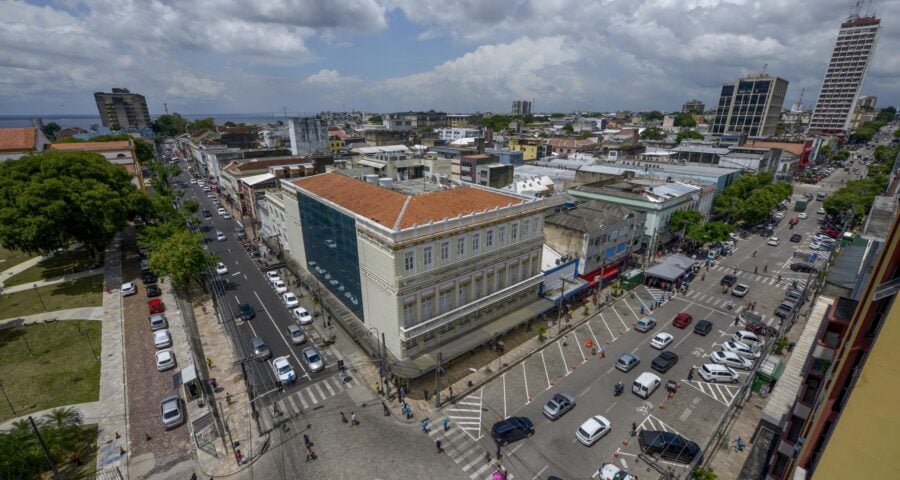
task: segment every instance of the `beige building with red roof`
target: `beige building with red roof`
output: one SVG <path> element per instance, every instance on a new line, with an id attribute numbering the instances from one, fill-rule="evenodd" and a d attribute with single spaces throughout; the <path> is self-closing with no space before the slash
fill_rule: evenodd
<path id="1" fill-rule="evenodd" d="M 440 351 L 445 362 L 509 331 L 534 316 L 522 312 L 539 300 L 544 211 L 551 207 L 551 202 L 475 185 L 440 188 L 419 193 L 380 185 L 336 173 L 328 173 L 300 179 L 282 181 L 286 238 L 285 252 L 313 275 L 352 312 L 362 331 L 370 327 L 384 334 L 385 346 L 395 360 L 395 373 L 404 377 L 416 377 L 428 372 L 437 363 L 436 352 Z"/>
<path id="2" fill-rule="evenodd" d="M 50 146 L 50 150 L 60 151 L 97 153 L 103 156 L 111 163 L 119 165 L 129 172 L 134 178 L 133 183 L 138 186 L 141 190 L 145 190 L 141 169 L 137 159 L 134 144 L 131 140 L 123 140 L 119 141 L 97 142 L 55 143 Z"/>
<path id="3" fill-rule="evenodd" d="M 50 143 L 42 131 L 34 127 L 27 127 L 23 128 L 0 128 L 0 161 L 11 160 L 18 159 L 25 155 L 44 151 Z"/>

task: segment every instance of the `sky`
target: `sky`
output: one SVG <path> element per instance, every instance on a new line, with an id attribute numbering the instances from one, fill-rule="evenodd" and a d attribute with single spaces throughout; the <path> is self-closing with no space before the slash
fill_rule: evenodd
<path id="1" fill-rule="evenodd" d="M 514 99 L 534 100 L 534 112 L 681 110 L 682 102 L 694 98 L 714 105 L 722 83 L 762 70 L 790 81 L 785 107 L 797 102 L 802 88 L 805 108 L 813 106 L 841 23 L 849 15 L 853 0 L 264 0 L 0 0 L 0 115 L 97 113 L 92 93 L 121 86 L 146 96 L 151 114 L 161 114 L 166 103 L 170 112 L 215 113 L 309 112 L 355 110 L 378 112 L 436 109 L 451 113 L 508 112 Z M 900 0 L 872 0 L 872 10 L 883 20 L 879 42 L 862 94 L 879 96 L 878 106 L 900 105 Z"/>

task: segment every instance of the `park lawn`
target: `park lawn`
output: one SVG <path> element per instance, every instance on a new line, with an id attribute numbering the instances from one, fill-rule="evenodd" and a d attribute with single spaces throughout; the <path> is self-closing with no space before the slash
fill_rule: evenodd
<path id="1" fill-rule="evenodd" d="M 60 283 L 13 293 L 6 293 L 0 294 L 0 319 L 17 317 L 52 311 L 83 307 L 102 306 L 102 292 L 103 274 L 93 276 L 85 277 L 68 282 Z"/>
<path id="2" fill-rule="evenodd" d="M 44 409 L 99 400 L 100 362 L 96 360 L 94 354 L 100 355 L 101 326 L 102 322 L 94 320 L 65 320 L 55 322 L 0 329 L 0 360 L 3 388 L 15 410 L 14 415 L 5 401 L 0 403 L 0 422 Z M 81 332 L 85 328 L 88 333 L 87 339 Z"/>
<path id="3" fill-rule="evenodd" d="M 0 271 L 4 271 L 29 259 L 32 258 L 32 255 L 19 251 L 6 249 L 7 248 L 0 247 Z"/>
<path id="4" fill-rule="evenodd" d="M 93 268 L 97 268 L 98 265 L 90 254 L 83 247 L 75 250 L 66 250 L 58 253 L 27 269 L 12 276 L 3 283 L 6 287 L 31 283 L 60 277 L 65 275 L 79 272 Z"/>

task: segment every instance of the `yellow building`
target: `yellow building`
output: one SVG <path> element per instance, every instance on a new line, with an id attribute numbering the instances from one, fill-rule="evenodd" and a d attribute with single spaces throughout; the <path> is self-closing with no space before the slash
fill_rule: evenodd
<path id="1" fill-rule="evenodd" d="M 550 155 L 550 146 L 546 143 L 545 139 L 537 138 L 517 137 L 513 137 L 508 140 L 509 148 L 512 150 L 523 151 L 523 161 L 533 161 Z"/>
<path id="2" fill-rule="evenodd" d="M 329 136 L 329 153 L 336 154 L 340 153 L 343 148 L 346 144 L 345 139 L 335 135 L 331 135 L 333 136 Z"/>

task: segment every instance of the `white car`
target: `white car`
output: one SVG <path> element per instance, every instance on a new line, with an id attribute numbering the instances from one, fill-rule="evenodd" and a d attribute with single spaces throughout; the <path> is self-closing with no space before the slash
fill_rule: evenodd
<path id="1" fill-rule="evenodd" d="M 749 287 L 745 284 L 737 283 L 732 289 L 732 295 L 740 298 L 744 297 L 749 291 Z"/>
<path id="2" fill-rule="evenodd" d="M 305 308 L 301 307 L 296 307 L 292 312 L 293 315 L 301 325 L 305 325 L 313 323 L 313 318 L 310 314 Z"/>
<path id="3" fill-rule="evenodd" d="M 773 246 L 778 246 L 780 242 L 780 239 L 777 237 L 771 237 L 767 242 L 768 245 Z"/>
<path id="4" fill-rule="evenodd" d="M 710 357 L 713 362 L 724 366 L 746 370 L 752 369 L 753 365 L 753 362 L 733 352 L 721 351 L 711 353 Z"/>
<path id="5" fill-rule="evenodd" d="M 734 353 L 746 358 L 752 359 L 756 359 L 761 356 L 761 352 L 759 348 L 755 348 L 741 342 L 729 341 L 728 342 L 724 342 L 722 347 L 724 351 Z"/>
<path id="6" fill-rule="evenodd" d="M 163 371 L 176 367 L 176 362 L 174 353 L 171 349 L 167 349 L 156 352 L 156 366 L 159 371 Z"/>
<path id="7" fill-rule="evenodd" d="M 824 215 L 826 214 L 826 210 L 823 208 L 819 208 L 816 213 L 819 215 Z"/>
<path id="8" fill-rule="evenodd" d="M 216 239 L 219 241 L 225 241 L 227 237 L 226 236 L 223 231 L 217 231 L 216 234 Z"/>
<path id="9" fill-rule="evenodd" d="M 806 212 L 802 212 L 798 214 L 798 218 L 801 219 L 806 219 L 808 218 L 808 214 Z"/>
<path id="10" fill-rule="evenodd" d="M 292 383 L 296 380 L 296 376 L 287 356 L 281 356 L 283 357 L 278 357 L 272 360 L 271 364 L 277 380 L 283 384 L 288 383 Z"/>
<path id="11" fill-rule="evenodd" d="M 226 213 L 227 213 L 225 209 L 222 207 L 221 207 L 217 209 L 217 212 L 220 216 L 225 214 Z"/>
<path id="12" fill-rule="evenodd" d="M 226 211 L 227 212 L 222 215 L 222 218 L 227 220 L 232 218 L 230 214 Z"/>
<path id="13" fill-rule="evenodd" d="M 636 480 L 638 478 L 622 470 L 613 463 L 604 463 L 595 476 L 599 476 L 599 480 Z"/>
<path id="14" fill-rule="evenodd" d="M 273 282 L 273 286 L 276 292 L 276 293 L 281 294 L 286 293 L 288 289 L 284 281 L 280 280 L 276 280 L 278 281 Z"/>
<path id="15" fill-rule="evenodd" d="M 590 418 L 583 423 L 581 425 L 576 431 L 576 437 L 580 443 L 586 446 L 590 446 L 608 433 L 611 429 L 611 424 L 605 417 L 597 415 Z"/>
<path id="16" fill-rule="evenodd" d="M 782 212 L 778 212 L 774 214 L 773 213 L 773 218 L 780 220 L 784 218 L 785 216 L 786 215 Z"/>
<path id="17" fill-rule="evenodd" d="M 813 235 L 814 240 L 821 242 L 824 241 L 834 241 L 834 239 L 827 235 L 823 233 L 817 233 Z"/>
<path id="18" fill-rule="evenodd" d="M 671 334 L 664 332 L 660 332 L 654 336 L 650 343 L 650 345 L 654 348 L 661 350 L 665 349 L 669 344 L 671 344 L 674 338 Z"/>
<path id="19" fill-rule="evenodd" d="M 287 308 L 291 308 L 299 306 L 299 300 L 295 294 L 291 292 L 287 292 L 282 295 L 282 299 Z"/>
<path id="20" fill-rule="evenodd" d="M 228 273 L 229 271 L 227 267 L 224 263 L 220 262 L 218 262 L 216 266 L 216 273 L 220 275 L 224 275 Z"/>
<path id="21" fill-rule="evenodd" d="M 121 288 L 121 292 L 122 296 L 128 296 L 136 294 L 137 292 L 136 286 L 134 282 L 130 282 L 122 284 Z"/>
<path id="22" fill-rule="evenodd" d="M 171 347 L 172 343 L 171 335 L 167 329 L 153 331 L 154 339 L 154 344 L 157 349 L 161 349 Z"/>
<path id="23" fill-rule="evenodd" d="M 700 376 L 707 382 L 722 383 L 737 383 L 740 378 L 737 372 L 726 366 L 713 363 L 701 365 L 699 369 Z"/>
<path id="24" fill-rule="evenodd" d="M 192 178 L 190 180 L 190 184 L 196 184 L 199 182 L 196 179 Z"/>
<path id="25" fill-rule="evenodd" d="M 279 274 L 277 270 L 273 270 L 271 271 L 267 271 L 266 273 L 266 277 L 267 279 L 270 283 L 276 280 L 280 280 L 280 278 Z"/>

